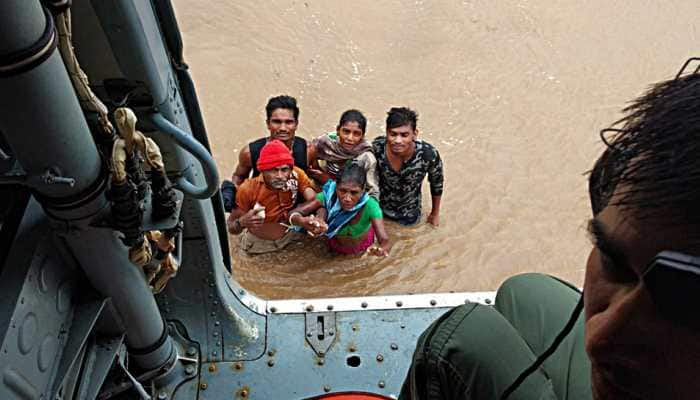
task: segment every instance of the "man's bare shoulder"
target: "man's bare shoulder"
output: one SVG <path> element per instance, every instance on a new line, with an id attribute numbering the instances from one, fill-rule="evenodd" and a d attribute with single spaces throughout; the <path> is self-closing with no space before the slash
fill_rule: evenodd
<path id="1" fill-rule="evenodd" d="M 239 163 L 245 161 L 249 166 L 251 163 L 251 153 L 250 148 L 248 144 L 246 144 L 240 149 L 239 156 Z"/>

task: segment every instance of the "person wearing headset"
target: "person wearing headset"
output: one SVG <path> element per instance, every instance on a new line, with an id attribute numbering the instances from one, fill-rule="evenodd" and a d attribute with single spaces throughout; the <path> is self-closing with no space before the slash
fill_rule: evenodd
<path id="1" fill-rule="evenodd" d="M 696 308 L 700 303 L 700 128 L 700 73 L 682 75 L 687 63 L 675 79 L 658 83 L 623 110 L 626 116 L 600 135 L 607 147 L 593 167 L 588 181 L 593 216 L 588 225 L 594 247 L 587 260 L 583 296 L 572 286 L 555 278 L 538 274 L 525 274 L 508 279 L 498 291 L 494 307 L 467 303 L 449 311 L 432 324 L 421 336 L 399 400 L 464 399 L 594 399 L 598 400 L 657 399 L 700 399 L 700 380 L 696 371 L 700 363 L 700 315 Z"/>

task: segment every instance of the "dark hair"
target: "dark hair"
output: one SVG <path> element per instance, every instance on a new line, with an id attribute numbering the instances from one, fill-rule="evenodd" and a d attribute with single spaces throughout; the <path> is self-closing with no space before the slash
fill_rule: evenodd
<path id="1" fill-rule="evenodd" d="M 299 109 L 295 98 L 287 95 L 281 95 L 276 97 L 270 98 L 266 106 L 266 110 L 267 120 L 271 118 L 272 113 L 277 109 L 287 109 L 292 111 L 294 116 L 295 120 L 298 120 L 299 114 Z"/>
<path id="2" fill-rule="evenodd" d="M 589 181 L 589 191 L 593 213 L 597 214 L 608 205 L 616 205 L 628 209 L 636 219 L 645 218 L 661 219 L 670 223 L 700 223 L 700 74 L 691 74 L 672 80 L 657 83 L 623 110 L 625 117 L 614 123 L 613 127 L 601 132 L 601 137 L 607 147 L 592 169 Z"/>
<path id="3" fill-rule="evenodd" d="M 338 184 L 345 183 L 355 183 L 359 185 L 364 190 L 366 182 L 366 172 L 363 166 L 355 162 L 349 162 L 344 168 L 338 180 Z"/>
<path id="4" fill-rule="evenodd" d="M 390 129 L 410 124 L 413 130 L 416 130 L 417 124 L 418 114 L 414 111 L 406 107 L 393 107 L 388 111 L 386 121 L 386 129 Z"/>
<path id="5" fill-rule="evenodd" d="M 359 111 L 355 109 L 351 109 L 346 111 L 341 115 L 339 123 L 336 129 L 340 129 L 344 124 L 351 122 L 357 122 L 364 135 L 366 128 L 367 121 L 364 115 Z"/>

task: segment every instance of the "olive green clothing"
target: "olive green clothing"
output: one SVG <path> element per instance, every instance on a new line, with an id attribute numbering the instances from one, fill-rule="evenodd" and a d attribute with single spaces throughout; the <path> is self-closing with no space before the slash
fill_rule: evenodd
<path id="1" fill-rule="evenodd" d="M 400 395 L 399 400 L 454 400 L 461 399 L 498 400 L 511 383 L 545 351 L 566 324 L 581 295 L 576 289 L 554 278 L 539 274 L 524 274 L 509 279 L 499 289 L 494 307 L 471 303 L 454 308 L 435 321 L 419 338 L 413 361 Z M 572 331 L 557 348 L 555 352 L 509 396 L 508 400 L 586 400 L 592 398 L 590 383 L 590 363 L 584 351 L 583 334 L 583 315 L 579 315 Z"/>

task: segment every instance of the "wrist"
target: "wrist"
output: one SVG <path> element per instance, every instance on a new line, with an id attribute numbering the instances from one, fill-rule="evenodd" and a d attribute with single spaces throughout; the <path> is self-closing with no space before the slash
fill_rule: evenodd
<path id="1" fill-rule="evenodd" d="M 303 223 L 303 216 L 301 213 L 297 212 L 294 212 L 289 215 L 289 224 L 293 226 Z M 296 218 L 297 223 L 294 222 L 295 218 L 293 218 L 298 216 L 300 218 Z"/>

